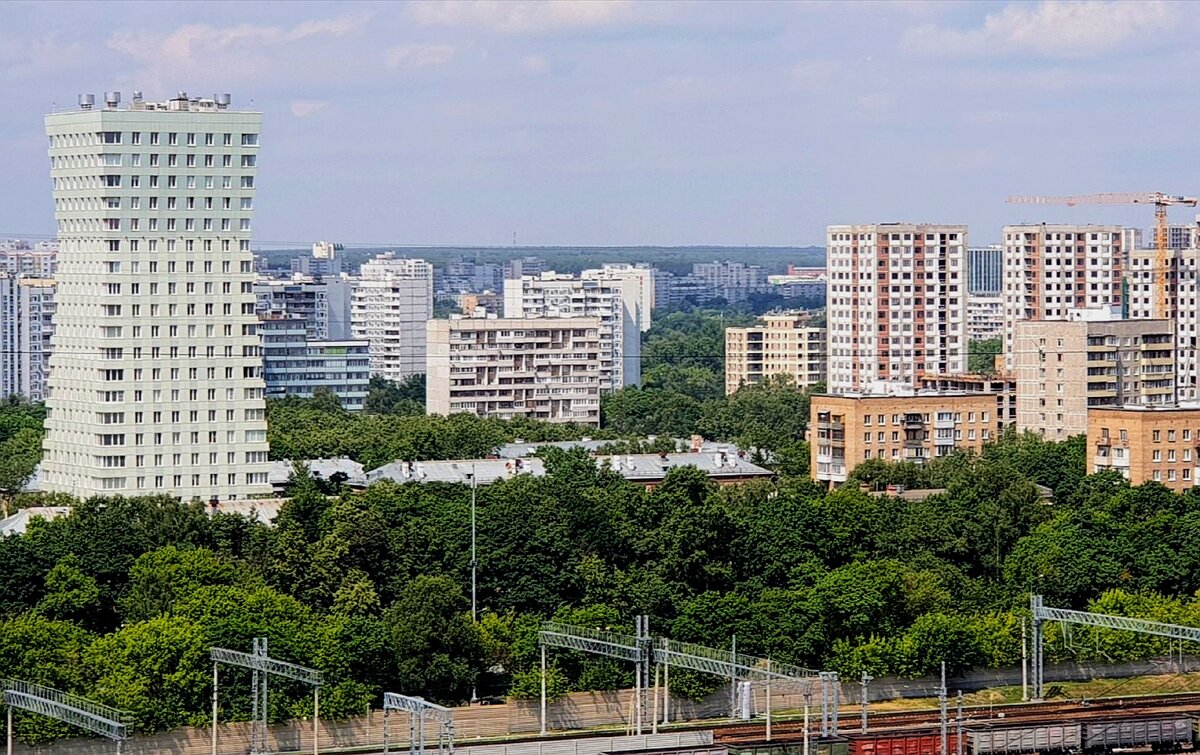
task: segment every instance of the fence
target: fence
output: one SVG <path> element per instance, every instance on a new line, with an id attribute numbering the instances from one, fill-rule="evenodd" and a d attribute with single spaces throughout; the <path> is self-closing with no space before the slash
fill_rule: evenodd
<path id="1" fill-rule="evenodd" d="M 475 740 L 537 734 L 540 729 L 538 700 L 520 700 L 501 705 L 453 708 L 457 750 L 466 750 L 472 755 L 534 755 L 524 744 L 496 745 L 503 749 L 486 751 L 470 745 Z M 629 689 L 615 692 L 573 693 L 547 705 L 548 730 L 560 731 L 629 725 L 633 718 L 633 694 Z M 1177 664 L 1167 661 L 1143 661 L 1111 664 L 1077 663 L 1046 666 L 1045 681 L 1054 682 L 1164 674 L 1178 670 Z M 124 755 L 211 755 L 210 729 L 190 728 L 129 739 L 123 749 Z M 383 713 L 375 710 L 370 715 L 339 722 L 322 721 L 318 732 L 322 751 L 383 743 Z M 872 682 L 868 690 L 872 700 L 936 696 L 939 680 L 931 677 L 922 679 L 881 678 Z M 673 722 L 722 717 L 730 713 L 730 699 L 727 687 L 700 702 L 672 698 L 670 713 Z M 14 755 L 108 755 L 114 750 L 110 742 L 76 738 L 41 747 L 15 746 Z M 1020 684 L 1020 668 L 971 672 L 947 682 L 951 693 Z M 270 728 L 271 749 L 278 752 L 312 752 L 311 722 L 295 721 Z M 219 725 L 219 755 L 243 755 L 250 750 L 250 722 Z M 803 708 L 804 700 L 801 682 L 772 682 L 772 707 L 778 710 Z M 856 705 L 860 694 L 857 680 L 845 679 L 842 688 L 842 702 Z M 394 717 L 392 731 L 395 747 L 407 749 L 407 725 L 399 725 Z M 754 706 L 757 711 L 765 707 L 764 686 L 756 682 Z M 576 750 L 564 751 L 538 750 L 545 755 L 574 755 Z M 1200 668 L 1197 658 L 1184 658 L 1184 668 Z M 819 690 L 815 690 L 814 704 L 820 705 Z M 426 737 L 436 739 L 431 724 Z M 582 748 L 578 755 L 594 755 Z"/>

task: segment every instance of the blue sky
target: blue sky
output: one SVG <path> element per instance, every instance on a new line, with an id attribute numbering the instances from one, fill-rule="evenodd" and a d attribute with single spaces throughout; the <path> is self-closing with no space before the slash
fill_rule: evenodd
<path id="1" fill-rule="evenodd" d="M 1035 208 L 1004 205 L 1005 195 L 1133 191 L 1200 194 L 1195 70 L 1200 70 L 1200 3 L 1176 2 L 741 2 L 441 1 L 405 3 L 245 2 L 181 3 L 1 3 L 0 8 L 0 167 L 4 177 L 0 237 L 54 232 L 42 117 L 52 106 L 73 104 L 78 93 L 142 89 L 148 98 L 231 91 L 236 106 L 265 112 L 255 234 L 264 243 L 337 239 L 350 243 L 505 245 L 516 231 L 520 244 L 821 244 L 826 224 L 896 220 L 970 223 L 973 242 L 995 242 L 1004 222 L 1049 221 L 1151 223 L 1147 208 Z M 1172 219 L 1190 221 L 1194 211 L 1178 210 Z"/>

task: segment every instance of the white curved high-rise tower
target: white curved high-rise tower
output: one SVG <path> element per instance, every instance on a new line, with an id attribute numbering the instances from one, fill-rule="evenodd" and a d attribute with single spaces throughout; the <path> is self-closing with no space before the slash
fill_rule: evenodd
<path id="1" fill-rule="evenodd" d="M 225 500 L 269 493 L 262 357 L 256 318 L 250 241 L 261 113 L 231 111 L 227 94 L 204 100 L 182 94 L 164 103 L 145 102 L 137 92 L 128 108 L 121 109 L 119 93 L 108 93 L 99 107 L 90 95 L 81 96 L 79 109 L 46 116 L 60 251 L 42 472 L 44 489 L 77 495 L 165 493 L 186 500 Z"/>

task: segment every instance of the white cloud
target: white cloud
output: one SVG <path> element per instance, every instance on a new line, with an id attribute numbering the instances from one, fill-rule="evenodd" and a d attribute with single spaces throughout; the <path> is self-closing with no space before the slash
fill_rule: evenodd
<path id="1" fill-rule="evenodd" d="M 305 118 L 327 107 L 329 103 L 325 101 L 309 100 L 295 100 L 290 103 L 290 110 L 293 115 L 299 118 Z"/>
<path id="2" fill-rule="evenodd" d="M 417 22 L 424 25 L 461 26 L 480 27 L 501 33 L 536 33 L 577 28 L 600 27 L 627 22 L 633 18 L 635 7 L 632 0 L 423 0 L 409 5 L 410 16 Z"/>
<path id="3" fill-rule="evenodd" d="M 543 75 L 549 72 L 551 67 L 549 62 L 545 56 L 538 54 L 525 56 L 520 63 L 520 68 L 522 72 L 532 75 Z"/>
<path id="4" fill-rule="evenodd" d="M 390 47 L 384 53 L 385 62 L 392 69 L 414 69 L 441 65 L 451 62 L 455 56 L 456 50 L 453 46 L 434 44 L 410 44 Z"/>
<path id="5" fill-rule="evenodd" d="M 133 78 L 146 83 L 145 88 L 162 87 L 193 77 L 242 79 L 262 75 L 282 52 L 292 49 L 299 43 L 320 38 L 342 37 L 362 28 L 369 18 L 369 14 L 355 13 L 328 19 L 308 20 L 289 27 L 242 24 L 225 27 L 215 27 L 205 24 L 188 24 L 168 33 L 138 32 L 117 32 L 106 41 L 109 48 L 129 56 L 146 67 Z"/>
<path id="6" fill-rule="evenodd" d="M 907 52 L 935 56 L 991 56 L 1007 54 L 1030 54 L 1047 57 L 1078 58 L 1100 55 L 1120 47 L 1131 40 L 1141 38 L 1152 44 L 1158 33 L 1170 28 L 1176 18 L 1176 6 L 1161 0 L 1126 2 L 1119 0 L 1045 0 L 1035 5 L 1009 3 L 1000 12 L 987 15 L 981 28 L 957 29 L 925 24 L 911 28 L 904 35 L 902 45 Z"/>

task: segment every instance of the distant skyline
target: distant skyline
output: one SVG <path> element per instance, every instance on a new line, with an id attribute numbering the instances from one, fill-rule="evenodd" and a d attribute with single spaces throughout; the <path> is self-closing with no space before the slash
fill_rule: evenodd
<path id="1" fill-rule="evenodd" d="M 824 245 L 825 225 L 897 221 L 969 224 L 972 244 L 996 243 L 1004 224 L 1023 222 L 1115 222 L 1145 229 L 1153 222 L 1151 208 L 1011 206 L 1003 203 L 1008 194 L 1073 194 L 1138 190 L 1200 195 L 1193 124 L 1200 115 L 1191 79 L 1199 61 L 1200 4 L 1173 2 L 741 2 L 585 0 L 419 2 L 0 3 L 0 151 L 3 174 L 0 237 L 42 238 L 55 233 L 43 117 L 53 107 L 73 107 L 78 93 L 141 90 L 148 99 L 231 92 L 234 108 L 264 111 L 255 216 L 255 245 L 302 246 L 321 238 L 353 244 L 502 246 L 523 245 Z M 1196 211 L 1179 208 L 1171 222 L 1192 222 Z"/>

